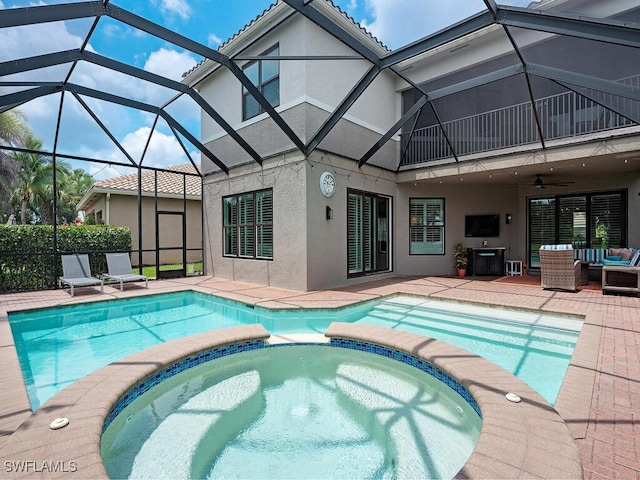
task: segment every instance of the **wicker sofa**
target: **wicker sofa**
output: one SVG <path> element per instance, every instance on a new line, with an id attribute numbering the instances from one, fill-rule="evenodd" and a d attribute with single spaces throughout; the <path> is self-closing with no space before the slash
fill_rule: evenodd
<path id="1" fill-rule="evenodd" d="M 572 291 L 576 291 L 577 287 L 585 283 L 583 279 L 581 261 L 574 258 L 574 252 L 571 245 L 542 245 L 539 250 L 541 282 L 542 288 L 547 289 L 554 289 Z"/>
<path id="2" fill-rule="evenodd" d="M 640 267 L 636 266 L 622 266 L 608 265 L 603 267 L 602 272 L 602 290 L 603 294 L 612 293 L 630 293 L 640 295 Z"/>
<path id="3" fill-rule="evenodd" d="M 628 265 L 632 256 L 638 250 L 633 248 L 574 248 L 574 258 L 581 261 L 584 264 L 588 264 L 588 276 L 589 280 L 600 281 L 602 276 L 602 270 L 603 266 L 614 265 Z"/>
<path id="4" fill-rule="evenodd" d="M 640 250 L 635 252 L 628 265 L 605 264 L 602 270 L 602 290 L 603 294 L 612 293 L 632 293 L 638 295 L 640 294 Z"/>

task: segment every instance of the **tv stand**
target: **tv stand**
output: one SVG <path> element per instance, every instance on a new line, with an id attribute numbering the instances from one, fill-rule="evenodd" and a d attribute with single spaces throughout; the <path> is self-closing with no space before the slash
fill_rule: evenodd
<path id="1" fill-rule="evenodd" d="M 468 268 L 468 273 L 473 276 L 487 275 L 496 276 L 504 276 L 504 268 L 505 264 L 504 259 L 505 247 L 494 247 L 492 248 L 486 247 L 480 248 L 468 248 L 469 259 Z"/>

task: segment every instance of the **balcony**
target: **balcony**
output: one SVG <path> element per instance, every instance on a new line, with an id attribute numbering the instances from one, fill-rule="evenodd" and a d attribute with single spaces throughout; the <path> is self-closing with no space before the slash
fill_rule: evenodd
<path id="1" fill-rule="evenodd" d="M 438 124 L 414 130 L 413 135 L 404 132 L 401 136 L 403 157 L 400 166 L 406 166 L 420 164 L 427 164 L 453 158 L 455 153 L 457 157 L 538 143 L 541 141 L 531 102 L 526 102 L 494 110 L 442 123 L 442 130 Z M 585 135 L 632 126 L 636 123 L 576 93 L 571 91 L 542 98 L 535 101 L 535 107 L 539 117 L 541 131 L 545 142 Z M 600 102 L 636 118 L 640 116 L 640 103 L 613 95 L 599 95 Z M 640 75 L 620 80 L 622 83 L 640 88 Z"/>

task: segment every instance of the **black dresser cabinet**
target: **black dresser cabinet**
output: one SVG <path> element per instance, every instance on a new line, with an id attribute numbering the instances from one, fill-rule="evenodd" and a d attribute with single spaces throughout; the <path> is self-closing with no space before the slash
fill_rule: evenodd
<path id="1" fill-rule="evenodd" d="M 486 247 L 481 248 L 468 248 L 469 261 L 467 274 L 475 276 L 485 275 L 496 276 L 503 276 L 505 271 L 505 260 L 504 262 L 505 247 L 496 247 L 492 248 Z"/>

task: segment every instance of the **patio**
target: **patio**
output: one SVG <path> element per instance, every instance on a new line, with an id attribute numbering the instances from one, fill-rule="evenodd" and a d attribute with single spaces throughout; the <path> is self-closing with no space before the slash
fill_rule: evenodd
<path id="1" fill-rule="evenodd" d="M 584 288 L 576 293 L 541 290 L 539 283 L 531 284 L 535 277 L 519 279 L 490 279 L 439 277 L 397 277 L 348 287 L 316 292 L 299 292 L 208 277 L 152 281 L 147 288 L 130 287 L 121 293 L 115 286 L 106 286 L 104 296 L 92 288 L 80 289 L 72 299 L 67 292 L 61 290 L 3 295 L 0 299 L 0 360 L 4 366 L 0 379 L 2 389 L 0 396 L 0 450 L 8 437 L 31 413 L 15 352 L 7 319 L 7 311 L 60 305 L 190 289 L 271 308 L 292 308 L 335 307 L 394 293 L 415 294 L 447 299 L 573 314 L 600 313 L 603 318 L 595 369 L 595 384 L 589 399 L 575 400 L 574 411 L 578 411 L 581 406 L 590 411 L 587 418 L 563 416 L 576 440 L 582 463 L 585 478 L 637 478 L 640 474 L 640 420 L 637 413 L 640 409 L 640 298 L 606 295 L 596 288 Z M 556 408 L 561 412 L 572 410 L 560 405 L 562 398 L 580 399 L 580 372 L 566 377 Z M 598 348 L 596 344 L 591 347 L 592 352 Z M 539 452 L 541 462 L 545 452 Z"/>

